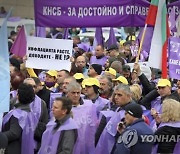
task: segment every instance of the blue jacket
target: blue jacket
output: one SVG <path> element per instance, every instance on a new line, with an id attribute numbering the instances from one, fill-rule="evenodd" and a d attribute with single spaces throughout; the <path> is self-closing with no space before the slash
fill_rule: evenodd
<path id="1" fill-rule="evenodd" d="M 151 150 L 152 150 L 153 143 L 143 142 L 142 141 L 141 135 L 153 135 L 153 132 L 149 126 L 145 123 L 143 119 L 139 119 L 134 122 L 128 127 L 126 129 L 118 139 L 116 144 L 116 148 L 115 149 L 114 154 L 147 154 L 151 154 Z"/>

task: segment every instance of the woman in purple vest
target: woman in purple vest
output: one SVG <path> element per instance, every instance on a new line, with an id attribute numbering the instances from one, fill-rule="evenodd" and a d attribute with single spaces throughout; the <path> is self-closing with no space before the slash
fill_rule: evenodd
<path id="1" fill-rule="evenodd" d="M 56 154 L 63 153 L 72 154 L 73 150 L 77 137 L 77 129 L 78 127 L 75 122 L 71 117 L 71 115 L 72 101 L 66 97 L 57 97 L 54 102 L 53 105 L 52 111 L 55 118 L 56 119 L 51 121 L 47 124 L 46 129 L 46 130 L 43 134 L 42 140 L 41 147 L 38 153 L 41 154 L 47 154 L 45 153 Z"/>
<path id="2" fill-rule="evenodd" d="M 16 104 L 14 109 L 12 110 L 4 116 L 3 121 L 3 126 L 2 130 L 3 134 L 5 134 L 8 139 L 8 143 L 7 152 L 9 154 L 23 154 L 24 142 L 25 144 L 28 138 L 28 148 L 32 148 L 29 150 L 30 149 L 25 149 L 27 150 L 26 154 L 27 154 L 31 153 L 28 151 L 34 152 L 33 144 L 31 141 L 33 141 L 33 139 L 34 135 L 29 134 L 32 133 L 35 128 L 33 124 L 33 119 L 29 125 L 27 121 L 34 115 L 31 115 L 30 108 L 29 104 L 34 100 L 35 96 L 35 94 L 32 86 L 23 83 L 19 86 L 17 95 L 19 103 Z M 26 133 L 26 134 L 24 133 L 25 131 Z"/>
<path id="3" fill-rule="evenodd" d="M 179 139 L 180 129 L 180 104 L 178 101 L 171 99 L 166 99 L 163 101 L 162 108 L 162 113 L 160 117 L 160 120 L 161 122 L 155 134 L 156 135 L 162 139 L 160 142 L 155 142 L 158 144 L 157 153 L 173 153 L 174 148 Z M 156 118 L 158 118 L 157 116 Z"/>

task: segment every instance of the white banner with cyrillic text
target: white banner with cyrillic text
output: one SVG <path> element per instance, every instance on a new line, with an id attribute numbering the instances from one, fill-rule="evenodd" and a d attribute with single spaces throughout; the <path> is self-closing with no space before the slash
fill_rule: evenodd
<path id="1" fill-rule="evenodd" d="M 35 37 L 27 37 L 27 56 L 26 67 L 31 68 L 41 69 L 48 70 L 59 70 L 63 69 L 70 70 L 71 66 L 70 58 L 72 55 L 73 42 L 72 40 L 56 39 L 45 38 Z"/>

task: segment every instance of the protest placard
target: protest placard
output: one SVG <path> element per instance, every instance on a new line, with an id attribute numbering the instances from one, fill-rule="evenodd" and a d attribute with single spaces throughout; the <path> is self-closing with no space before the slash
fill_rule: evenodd
<path id="1" fill-rule="evenodd" d="M 169 43 L 169 74 L 170 78 L 177 79 L 179 79 L 180 81 L 180 38 L 172 37 L 171 36 Z"/>
<path id="2" fill-rule="evenodd" d="M 71 65 L 70 58 L 72 56 L 72 52 L 73 42 L 74 41 L 70 40 L 52 39 L 46 38 L 32 37 L 28 37 L 27 40 L 27 56 L 26 67 L 31 68 L 41 69 L 48 70 L 59 70 L 63 69 L 70 70 Z"/>

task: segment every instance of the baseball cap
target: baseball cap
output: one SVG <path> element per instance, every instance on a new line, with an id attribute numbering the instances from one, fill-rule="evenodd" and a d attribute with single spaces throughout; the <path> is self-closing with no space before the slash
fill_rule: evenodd
<path id="1" fill-rule="evenodd" d="M 91 86 L 95 85 L 99 87 L 100 87 L 100 84 L 98 79 L 94 78 L 88 78 L 84 81 L 86 82 L 82 84 L 84 84 L 84 86 Z"/>
<path id="2" fill-rule="evenodd" d="M 73 77 L 77 80 L 82 79 L 84 79 L 84 75 L 81 73 L 75 73 Z"/>
<path id="3" fill-rule="evenodd" d="M 118 50 L 118 46 L 115 44 L 111 45 L 110 46 L 107 50 L 107 51 L 114 50 Z"/>
<path id="4" fill-rule="evenodd" d="M 139 104 L 135 103 L 132 103 L 130 104 L 125 107 L 125 111 L 132 116 L 138 118 L 142 118 L 143 111 L 141 106 Z"/>
<path id="5" fill-rule="evenodd" d="M 121 40 L 120 43 L 121 47 L 126 41 L 125 40 Z"/>
<path id="6" fill-rule="evenodd" d="M 123 83 L 124 84 L 128 85 L 128 82 L 126 78 L 122 76 L 117 77 L 119 78 L 113 79 L 113 81 L 119 81 Z"/>
<path id="7" fill-rule="evenodd" d="M 116 76 L 116 70 L 112 68 L 109 68 L 105 70 L 105 73 L 109 73 L 115 76 Z"/>
<path id="8" fill-rule="evenodd" d="M 168 86 L 171 87 L 171 82 L 167 79 L 160 79 L 157 84 L 157 87 L 164 87 Z"/>
<path id="9" fill-rule="evenodd" d="M 53 70 L 50 70 L 45 73 L 53 77 L 57 78 L 57 71 Z"/>

